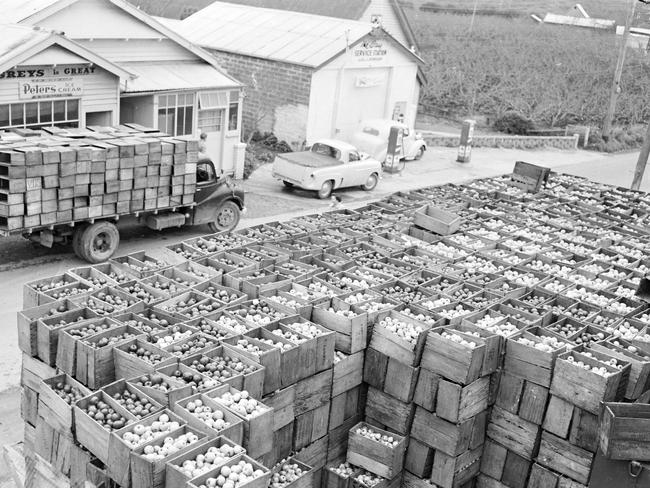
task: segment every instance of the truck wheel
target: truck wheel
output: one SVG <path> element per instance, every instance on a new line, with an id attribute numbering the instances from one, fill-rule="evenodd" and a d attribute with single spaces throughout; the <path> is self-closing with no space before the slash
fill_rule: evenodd
<path id="1" fill-rule="evenodd" d="M 98 222 L 76 231 L 73 240 L 73 244 L 76 237 L 78 241 L 75 252 L 78 256 L 91 263 L 98 263 L 106 261 L 112 257 L 119 245 L 120 238 L 118 229 L 113 223 L 104 221 Z"/>
<path id="2" fill-rule="evenodd" d="M 211 230 L 216 233 L 217 232 L 231 231 L 236 227 L 240 219 L 240 210 L 237 204 L 232 201 L 226 201 L 217 209 L 214 221 L 208 224 Z"/>
<path id="3" fill-rule="evenodd" d="M 87 224 L 81 224 L 75 228 L 72 238 L 72 245 L 74 254 L 81 259 L 86 260 L 82 253 L 81 248 L 81 238 L 84 231 L 87 227 Z"/>
<path id="4" fill-rule="evenodd" d="M 365 184 L 363 186 L 362 184 L 362 189 L 366 191 L 370 191 L 374 189 L 377 186 L 378 182 L 378 177 L 376 173 L 372 173 L 368 178 Z"/>
<path id="5" fill-rule="evenodd" d="M 332 192 L 333 188 L 333 183 L 331 180 L 327 180 L 322 184 L 321 188 L 317 193 L 319 199 L 325 199 L 329 198 Z"/>
<path id="6" fill-rule="evenodd" d="M 283 183 L 285 187 L 289 188 L 293 188 L 294 186 L 294 184 L 285 180 L 283 180 Z"/>

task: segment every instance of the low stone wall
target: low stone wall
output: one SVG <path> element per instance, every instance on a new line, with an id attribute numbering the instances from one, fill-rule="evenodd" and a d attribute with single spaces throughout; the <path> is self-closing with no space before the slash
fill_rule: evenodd
<path id="1" fill-rule="evenodd" d="M 474 147 L 505 148 L 510 149 L 527 149 L 554 148 L 564 150 L 576 150 L 578 147 L 578 136 L 519 136 L 497 135 L 474 135 L 472 145 Z M 422 136 L 430 147 L 458 147 L 460 144 L 460 136 L 442 135 L 433 133 L 429 133 L 423 131 Z"/>

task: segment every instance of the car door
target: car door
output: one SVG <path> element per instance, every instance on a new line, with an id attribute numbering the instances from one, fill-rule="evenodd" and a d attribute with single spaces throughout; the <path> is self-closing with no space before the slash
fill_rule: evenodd
<path id="1" fill-rule="evenodd" d="M 344 186 L 356 186 L 365 184 L 371 172 L 368 164 L 362 159 L 357 151 L 350 151 L 348 155 L 349 162 L 345 164 L 346 171 L 345 169 L 346 176 L 344 182 Z"/>

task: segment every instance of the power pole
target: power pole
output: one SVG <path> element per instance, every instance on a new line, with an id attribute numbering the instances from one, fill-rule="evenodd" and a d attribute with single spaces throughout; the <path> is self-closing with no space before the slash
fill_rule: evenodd
<path id="1" fill-rule="evenodd" d="M 475 18 L 479 0 L 475 0 L 473 7 L 472 15 L 469 29 L 469 33 L 471 36 L 471 32 L 472 33 L 475 20 Z"/>
<path id="2" fill-rule="evenodd" d="M 620 48 L 614 77 L 610 92 L 610 99 L 608 109 L 603 124 L 602 137 L 607 140 L 610 136 L 618 95 L 621 90 L 620 83 L 625 60 L 630 32 L 630 28 L 634 18 L 636 6 L 638 0 L 629 0 L 630 4 L 627 18 L 626 19 L 625 29 L 622 42 Z"/>
<path id="3" fill-rule="evenodd" d="M 635 171 L 633 181 L 631 187 L 632 190 L 639 190 L 645 171 L 647 162 L 650 155 L 650 124 L 648 124 L 647 132 L 646 133 L 644 142 L 640 152 Z"/>

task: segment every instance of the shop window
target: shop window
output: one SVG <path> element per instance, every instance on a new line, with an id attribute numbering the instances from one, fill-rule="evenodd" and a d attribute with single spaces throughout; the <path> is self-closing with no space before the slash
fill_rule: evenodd
<path id="1" fill-rule="evenodd" d="M 225 111 L 225 109 L 203 109 L 199 111 L 198 119 L 199 119 L 198 125 L 201 132 L 208 133 L 221 132 L 223 128 L 223 122 Z"/>
<path id="2" fill-rule="evenodd" d="M 228 121 L 228 131 L 235 131 L 239 129 L 239 91 L 230 91 L 230 99 Z"/>
<path id="3" fill-rule="evenodd" d="M 158 129 L 163 132 L 176 136 L 183 135 L 188 135 L 193 133 L 193 123 L 194 93 L 187 94 L 181 93 L 180 94 L 158 95 Z"/>
<path id="4" fill-rule="evenodd" d="M 43 101 L 14 104 L 0 105 L 0 129 L 7 128 L 37 128 L 51 126 L 69 127 L 70 128 L 79 126 L 79 99 L 60 99 L 58 100 Z"/>

